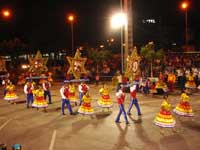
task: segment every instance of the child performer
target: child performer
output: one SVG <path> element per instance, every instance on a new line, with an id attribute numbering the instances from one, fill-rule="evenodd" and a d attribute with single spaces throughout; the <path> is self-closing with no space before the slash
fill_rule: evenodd
<path id="1" fill-rule="evenodd" d="M 33 101 L 33 93 L 34 87 L 31 81 L 29 81 L 25 84 L 24 88 L 24 92 L 26 95 L 26 100 L 27 108 L 29 108 L 30 102 L 32 105 Z"/>
<path id="2" fill-rule="evenodd" d="M 68 82 L 64 82 L 64 85 L 61 87 L 60 92 L 62 99 L 62 106 L 61 107 L 62 111 L 62 115 L 65 115 L 64 110 L 65 105 L 67 105 L 67 107 L 69 111 L 70 115 L 73 115 L 72 109 L 69 101 L 69 83 Z"/>
<path id="3" fill-rule="evenodd" d="M 88 90 L 82 98 L 82 103 L 80 107 L 79 108 L 78 112 L 85 115 L 85 114 L 90 115 L 94 114 L 94 111 L 91 105 L 91 95 L 90 97 L 89 92 Z"/>
<path id="4" fill-rule="evenodd" d="M 181 116 L 185 116 L 190 117 L 194 116 L 192 109 L 189 102 L 189 97 L 184 90 L 183 92 L 182 90 L 181 98 L 180 102 L 179 102 L 173 111 L 177 114 Z"/>
<path id="5" fill-rule="evenodd" d="M 78 87 L 79 94 L 80 104 L 79 105 L 83 104 L 82 103 L 82 98 L 85 93 L 89 90 L 89 86 L 87 85 L 83 82 L 81 82 L 81 83 Z"/>
<path id="6" fill-rule="evenodd" d="M 166 95 L 165 94 L 164 99 L 161 105 L 160 111 L 155 118 L 153 122 L 154 122 L 154 124 L 160 127 L 160 131 L 163 135 L 164 134 L 163 129 L 164 128 L 171 128 L 174 130 L 172 131 L 176 131 L 173 129 L 175 126 L 176 122 L 170 111 L 171 107 L 171 105 L 168 100 L 168 96 Z"/>
<path id="7" fill-rule="evenodd" d="M 46 112 L 46 108 L 48 105 L 45 99 L 44 98 L 44 91 L 42 87 L 40 86 L 39 85 L 38 89 L 34 90 L 33 93 L 35 97 L 35 99 L 32 105 L 32 106 L 37 108 L 38 111 L 39 109 L 40 108 L 44 108 L 44 112 Z"/>
<path id="8" fill-rule="evenodd" d="M 109 89 L 106 83 L 104 83 L 103 86 L 99 91 L 99 92 L 101 95 L 101 96 L 98 101 L 99 102 L 97 102 L 99 106 L 103 108 L 107 108 L 109 112 L 109 108 L 112 107 L 113 103 L 110 97 L 109 93 Z"/>
<path id="9" fill-rule="evenodd" d="M 70 103 L 72 102 L 76 104 L 74 105 L 77 105 L 78 100 L 76 96 L 76 91 L 74 83 L 71 82 L 69 86 L 69 93 L 68 94 L 70 95 L 68 95 Z"/>
<path id="10" fill-rule="evenodd" d="M 124 107 L 125 93 L 123 91 L 123 87 L 124 89 L 123 85 L 120 85 L 120 87 L 117 92 L 116 95 L 119 106 L 119 112 L 115 121 L 116 123 L 120 123 L 120 117 L 122 113 L 123 112 L 126 123 L 127 124 L 129 124 L 128 120 Z"/>
<path id="11" fill-rule="evenodd" d="M 12 104 L 15 104 L 15 100 L 19 98 L 18 97 L 15 92 L 15 85 L 11 84 L 13 83 L 11 81 L 6 87 L 6 91 L 7 91 L 5 96 L 4 99 L 5 101 L 6 99 L 9 103 L 11 100 Z"/>
<path id="12" fill-rule="evenodd" d="M 130 115 L 131 115 L 130 111 L 131 111 L 133 104 L 134 104 L 137 110 L 137 113 L 139 117 L 141 114 L 140 107 L 138 103 L 138 101 L 136 97 L 136 95 L 137 87 L 136 89 L 137 85 L 135 84 L 134 84 L 130 86 L 130 96 L 131 100 L 130 98 L 130 103 L 127 114 Z"/>

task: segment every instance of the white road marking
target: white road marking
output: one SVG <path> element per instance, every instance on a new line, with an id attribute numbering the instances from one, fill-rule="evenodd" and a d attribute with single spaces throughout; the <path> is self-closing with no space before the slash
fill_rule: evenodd
<path id="1" fill-rule="evenodd" d="M 56 130 L 54 130 L 53 133 L 51 140 L 50 147 L 49 145 L 49 150 L 53 150 L 54 145 L 56 137 Z"/>
<path id="2" fill-rule="evenodd" d="M 13 119 L 8 119 L 10 120 L 7 120 L 4 124 L 0 126 L 0 130 L 1 130 Z"/>

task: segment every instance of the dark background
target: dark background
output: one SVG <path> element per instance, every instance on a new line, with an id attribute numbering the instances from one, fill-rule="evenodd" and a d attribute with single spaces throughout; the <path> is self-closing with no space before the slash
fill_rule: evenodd
<path id="1" fill-rule="evenodd" d="M 75 46 L 79 46 L 86 43 L 95 46 L 111 37 L 119 38 L 119 32 L 111 30 L 109 24 L 110 16 L 120 8 L 120 0 L 33 0 L 0 0 L 0 8 L 10 8 L 12 11 L 12 16 L 8 21 L 1 17 L 0 20 L 0 41 L 12 39 L 16 37 L 28 44 L 30 48 L 37 49 L 48 49 L 71 48 L 71 34 L 70 25 L 65 18 L 68 13 L 73 13 L 77 16 L 74 25 L 74 36 Z M 169 47 L 171 43 L 184 44 L 185 26 L 185 12 L 180 9 L 180 0 L 133 0 L 133 23 L 134 31 L 133 36 L 135 45 L 143 45 L 150 41 L 154 41 L 164 47 Z M 188 13 L 188 24 L 191 37 L 189 43 L 195 45 L 198 50 L 200 47 L 200 17 L 199 13 L 200 7 L 200 0 L 190 0 L 190 7 Z M 156 24 L 143 24 L 142 19 L 156 19 Z"/>

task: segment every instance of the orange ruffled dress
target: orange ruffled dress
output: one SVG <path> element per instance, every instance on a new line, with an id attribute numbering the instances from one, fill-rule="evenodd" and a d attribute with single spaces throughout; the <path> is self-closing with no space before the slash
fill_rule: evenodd
<path id="1" fill-rule="evenodd" d="M 32 106 L 38 108 L 43 108 L 48 106 L 48 105 L 45 99 L 44 98 L 44 91 L 42 89 L 38 89 L 34 91 L 33 92 L 35 96 L 34 102 L 33 102 Z"/>
<path id="2" fill-rule="evenodd" d="M 181 100 L 177 105 L 173 111 L 177 114 L 181 116 L 186 116 L 190 117 L 194 116 L 192 109 L 189 102 L 189 97 L 186 93 L 182 93 L 181 96 Z"/>
<path id="3" fill-rule="evenodd" d="M 5 96 L 4 99 L 5 100 L 10 101 L 18 99 L 18 97 L 14 91 L 15 87 L 14 85 L 8 85 L 6 88 L 7 91 Z"/>
<path id="4" fill-rule="evenodd" d="M 99 91 L 99 92 L 101 95 L 101 96 L 98 101 L 99 102 L 97 102 L 100 107 L 104 108 L 108 108 L 112 107 L 113 103 L 109 95 L 109 90 L 104 88 L 101 88 Z"/>
<path id="5" fill-rule="evenodd" d="M 82 99 L 82 103 L 80 107 L 79 108 L 78 112 L 82 114 L 88 114 L 89 115 L 94 113 L 94 111 L 91 105 L 91 97 L 88 95 L 84 95 Z"/>
<path id="6" fill-rule="evenodd" d="M 155 118 L 153 122 L 154 122 L 154 124 L 160 127 L 170 128 L 175 126 L 176 122 L 170 111 L 171 107 L 171 105 L 165 100 L 164 100 L 161 105 L 161 107 L 160 111 Z"/>

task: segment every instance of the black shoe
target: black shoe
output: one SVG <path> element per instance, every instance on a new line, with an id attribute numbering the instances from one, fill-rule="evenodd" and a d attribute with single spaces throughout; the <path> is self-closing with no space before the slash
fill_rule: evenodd
<path id="1" fill-rule="evenodd" d="M 127 122 L 126 122 L 127 125 L 131 123 Z"/>
<path id="2" fill-rule="evenodd" d="M 138 114 L 138 116 L 141 116 L 143 114 Z"/>
<path id="3" fill-rule="evenodd" d="M 70 115 L 75 115 L 75 113 L 70 113 Z"/>
<path id="4" fill-rule="evenodd" d="M 65 113 L 62 113 L 62 115 L 65 115 Z"/>
<path id="5" fill-rule="evenodd" d="M 132 113 L 128 113 L 126 114 L 130 116 L 131 114 Z"/>
<path id="6" fill-rule="evenodd" d="M 52 102 L 51 102 L 47 104 L 52 104 Z"/>
<path id="7" fill-rule="evenodd" d="M 114 121 L 117 123 L 122 123 L 119 121 Z"/>

